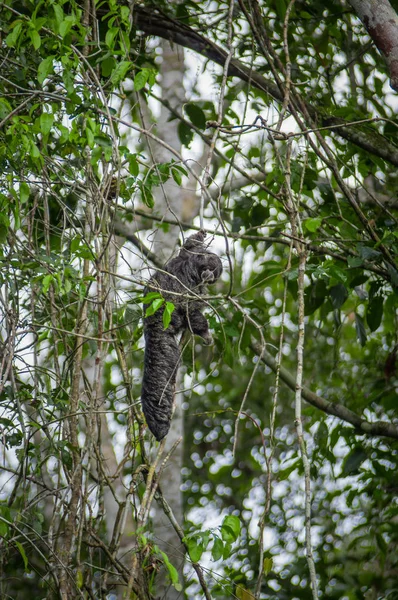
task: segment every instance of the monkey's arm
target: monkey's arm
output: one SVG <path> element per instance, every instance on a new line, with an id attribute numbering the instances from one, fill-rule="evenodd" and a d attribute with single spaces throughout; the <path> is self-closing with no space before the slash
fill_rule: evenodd
<path id="1" fill-rule="evenodd" d="M 213 344 L 213 339 L 209 329 L 207 320 L 198 308 L 190 308 L 187 312 L 187 327 L 193 334 L 201 336 L 204 340 L 207 345 Z"/>

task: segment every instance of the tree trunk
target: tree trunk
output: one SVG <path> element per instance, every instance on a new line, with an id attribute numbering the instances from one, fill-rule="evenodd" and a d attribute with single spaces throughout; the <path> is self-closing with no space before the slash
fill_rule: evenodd
<path id="1" fill-rule="evenodd" d="M 349 0 L 357 15 L 362 22 L 376 46 L 385 58 L 390 74 L 390 84 L 393 89 L 398 91 L 398 15 L 388 0 Z"/>

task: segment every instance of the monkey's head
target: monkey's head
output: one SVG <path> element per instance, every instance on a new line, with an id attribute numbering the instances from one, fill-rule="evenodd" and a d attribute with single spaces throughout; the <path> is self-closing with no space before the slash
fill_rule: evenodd
<path id="1" fill-rule="evenodd" d="M 185 263 L 185 269 L 189 274 L 190 278 L 195 280 L 196 285 L 201 283 L 208 284 L 213 283 L 221 276 L 222 270 L 222 264 L 220 258 L 215 254 L 208 251 L 204 244 L 204 240 L 206 236 L 206 232 L 201 230 L 188 238 L 181 249 L 179 257 L 183 259 Z"/>

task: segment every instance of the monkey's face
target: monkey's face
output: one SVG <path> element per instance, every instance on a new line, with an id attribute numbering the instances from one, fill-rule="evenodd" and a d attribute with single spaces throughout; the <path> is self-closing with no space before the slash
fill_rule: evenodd
<path id="1" fill-rule="evenodd" d="M 198 254 L 196 258 L 197 262 L 198 272 L 201 282 L 206 283 L 213 283 L 221 276 L 222 270 L 222 264 L 220 258 L 216 254 L 210 253 L 204 254 Z"/>

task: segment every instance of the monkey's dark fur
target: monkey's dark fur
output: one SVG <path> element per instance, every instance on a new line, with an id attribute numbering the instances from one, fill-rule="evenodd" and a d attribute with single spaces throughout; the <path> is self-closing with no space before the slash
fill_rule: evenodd
<path id="1" fill-rule="evenodd" d="M 151 278 L 146 292 L 159 291 L 165 300 L 172 302 L 175 306 L 169 327 L 164 330 L 163 321 L 163 308 L 144 319 L 145 350 L 144 369 L 141 398 L 144 414 L 150 430 L 158 441 L 164 438 L 169 430 L 173 404 L 173 398 L 177 371 L 180 359 L 180 354 L 177 335 L 187 330 L 202 337 L 206 344 L 211 344 L 213 340 L 208 328 L 207 320 L 201 313 L 204 303 L 198 298 L 206 293 L 206 285 L 215 282 L 222 274 L 222 263 L 217 255 L 208 251 L 203 243 L 207 233 L 200 231 L 186 240 L 177 257 L 170 260 L 164 267 L 164 272 L 158 272 Z"/>

